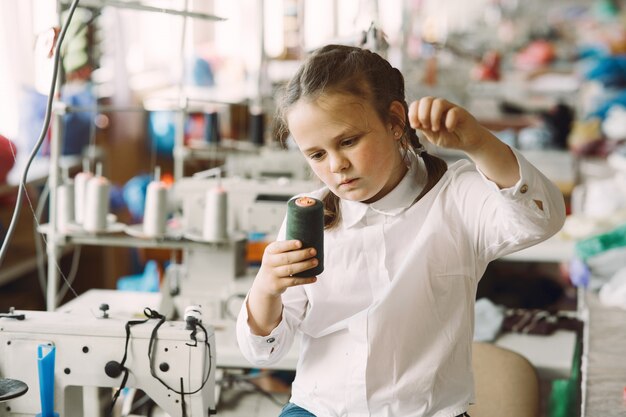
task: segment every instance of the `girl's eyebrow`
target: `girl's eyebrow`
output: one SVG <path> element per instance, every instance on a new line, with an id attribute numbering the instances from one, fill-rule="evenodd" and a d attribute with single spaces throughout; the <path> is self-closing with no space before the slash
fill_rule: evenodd
<path id="1" fill-rule="evenodd" d="M 347 136 L 354 136 L 355 134 L 351 132 L 355 128 L 351 127 L 346 127 L 345 129 L 331 139 L 331 141 L 335 142 L 343 139 Z M 318 146 L 312 146 L 310 147 L 302 150 L 301 152 L 305 154 L 318 149 Z"/>

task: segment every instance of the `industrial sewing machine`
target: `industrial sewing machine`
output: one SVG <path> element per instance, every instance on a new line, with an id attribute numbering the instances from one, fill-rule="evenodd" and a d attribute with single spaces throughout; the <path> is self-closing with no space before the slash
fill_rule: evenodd
<path id="1" fill-rule="evenodd" d="M 103 410 L 88 412 L 94 406 L 83 401 L 84 391 L 96 387 L 120 388 L 127 371 L 126 387 L 140 389 L 171 417 L 204 417 L 215 413 L 215 343 L 213 329 L 209 326 L 199 327 L 195 321 L 168 321 L 152 318 L 143 322 L 142 318 L 119 317 L 104 310 L 90 316 L 57 312 L 29 311 L 14 311 L 12 317 L 0 317 L 0 377 L 10 378 L 25 382 L 29 388 L 23 396 L 7 401 L 0 406 L 0 417 L 34 416 L 42 411 L 38 375 L 38 346 L 55 346 L 54 383 L 54 411 L 62 417 L 97 417 L 105 414 Z M 140 322 L 129 325 L 128 340 L 125 328 L 130 319 Z M 112 391 L 108 390 L 109 406 Z"/>
<path id="2" fill-rule="evenodd" d="M 173 191 L 174 200 L 182 209 L 183 229 L 189 231 L 188 236 L 201 236 L 206 192 L 213 187 L 220 186 L 227 194 L 227 223 L 228 239 L 221 242 L 208 242 L 204 245 L 194 245 L 183 250 L 183 261 L 181 265 L 171 265 L 166 272 L 164 290 L 169 293 L 164 294 L 164 303 L 161 308 L 165 311 L 171 309 L 166 304 L 170 297 L 175 310 L 179 311 L 187 305 L 202 305 L 205 322 L 226 319 L 228 308 L 227 303 L 234 297 L 245 296 L 255 272 L 249 270 L 246 254 L 251 248 L 251 239 L 260 239 L 265 242 L 274 241 L 286 214 L 287 202 L 292 196 L 319 188 L 321 183 L 311 180 L 296 180 L 284 178 L 252 179 L 231 177 L 220 179 L 212 178 L 208 179 L 186 178 L 176 182 Z"/>
<path id="3" fill-rule="evenodd" d="M 285 149 L 269 147 L 263 147 L 256 154 L 238 153 L 231 153 L 227 155 L 224 167 L 226 173 L 228 177 L 239 177 L 253 179 L 274 179 L 283 178 L 293 180 L 302 181 L 311 180 L 314 176 L 306 160 L 302 154 L 298 149 Z"/>

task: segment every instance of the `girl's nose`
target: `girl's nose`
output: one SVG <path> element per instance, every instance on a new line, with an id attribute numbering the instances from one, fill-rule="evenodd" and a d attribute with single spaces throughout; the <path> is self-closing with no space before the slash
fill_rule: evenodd
<path id="1" fill-rule="evenodd" d="M 330 168 L 331 172 L 336 173 L 338 173 L 346 169 L 349 165 L 349 160 L 340 154 L 335 154 L 337 155 L 332 155 L 330 158 Z"/>

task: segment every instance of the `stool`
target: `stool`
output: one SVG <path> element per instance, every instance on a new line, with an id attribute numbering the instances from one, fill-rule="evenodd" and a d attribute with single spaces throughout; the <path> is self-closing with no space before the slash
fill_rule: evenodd
<path id="1" fill-rule="evenodd" d="M 0 378 L 0 402 L 2 402 L 15 398 L 19 397 L 24 394 L 28 391 L 28 386 L 23 382 L 18 380 L 6 378 Z"/>

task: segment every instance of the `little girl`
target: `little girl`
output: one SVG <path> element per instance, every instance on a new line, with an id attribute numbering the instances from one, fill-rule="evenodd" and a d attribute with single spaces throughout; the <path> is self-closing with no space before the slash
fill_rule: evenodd
<path id="1" fill-rule="evenodd" d="M 287 86 L 278 116 L 325 187 L 308 195 L 322 200 L 325 207 L 324 272 L 314 278 L 296 278 L 291 275 L 317 266 L 316 252 L 295 240 L 286 241 L 284 224 L 277 241 L 266 247 L 261 266 L 240 313 L 236 333 L 243 355 L 260 368 L 276 362 L 290 349 L 296 332 L 303 334 L 291 400 L 280 416 L 452 417 L 465 415 L 474 398 L 471 357 L 475 296 L 478 283 L 490 261 L 545 240 L 562 228 L 566 212 L 560 191 L 516 151 L 501 142 L 464 109 L 440 98 L 425 97 L 407 106 L 404 95 L 404 81 L 401 73 L 377 54 L 359 48 L 333 45 L 321 48 L 306 60 Z M 413 128 L 419 129 L 430 142 L 442 147 L 461 150 L 470 158 L 449 166 L 423 149 Z"/>

